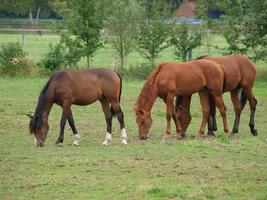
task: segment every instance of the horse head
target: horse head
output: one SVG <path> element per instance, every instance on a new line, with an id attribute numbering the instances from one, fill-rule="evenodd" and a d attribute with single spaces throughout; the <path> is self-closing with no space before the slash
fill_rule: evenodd
<path id="1" fill-rule="evenodd" d="M 138 124 L 139 132 L 139 139 L 144 140 L 146 140 L 148 136 L 149 131 L 152 125 L 152 123 L 151 112 L 146 111 L 141 109 L 138 109 L 138 106 L 135 107 L 136 119 L 136 123 Z"/>
<path id="2" fill-rule="evenodd" d="M 44 145 L 45 139 L 46 139 L 49 128 L 48 122 L 46 121 L 48 120 L 43 118 L 41 114 L 36 113 L 33 115 L 27 114 L 28 117 L 30 117 L 29 129 L 30 133 L 34 135 L 34 137 L 35 143 L 37 147 L 43 147 Z"/>

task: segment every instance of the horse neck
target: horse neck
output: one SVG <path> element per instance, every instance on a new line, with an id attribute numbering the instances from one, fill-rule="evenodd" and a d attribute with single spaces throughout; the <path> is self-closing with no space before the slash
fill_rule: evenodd
<path id="1" fill-rule="evenodd" d="M 141 95 L 140 96 L 138 101 L 138 105 L 139 109 L 146 110 L 144 111 L 150 112 L 158 96 L 155 89 L 154 88 L 150 88 L 152 89 L 148 90 L 145 92 L 142 91 Z"/>
<path id="2" fill-rule="evenodd" d="M 51 110 L 53 103 L 49 102 L 51 101 L 46 101 L 44 105 L 44 109 L 42 113 L 42 118 L 44 121 L 48 121 L 48 116 Z"/>

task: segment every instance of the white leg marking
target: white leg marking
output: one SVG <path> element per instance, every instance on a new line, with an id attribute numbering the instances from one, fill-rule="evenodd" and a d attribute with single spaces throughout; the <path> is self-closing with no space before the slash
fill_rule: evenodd
<path id="1" fill-rule="evenodd" d="M 104 142 L 102 143 L 105 147 L 106 146 L 110 143 L 111 143 L 112 139 L 112 135 L 111 134 L 107 132 L 105 138 Z"/>
<path id="2" fill-rule="evenodd" d="M 121 131 L 121 144 L 124 145 L 128 145 L 127 140 L 128 138 L 126 133 L 126 129 L 124 127 Z"/>
<path id="3" fill-rule="evenodd" d="M 37 145 L 37 140 L 35 136 L 34 137 L 34 144 Z"/>
<path id="4" fill-rule="evenodd" d="M 75 146 L 79 146 L 80 140 L 80 135 L 79 134 L 75 134 L 74 136 L 73 134 L 73 140 L 74 140 L 72 145 Z"/>

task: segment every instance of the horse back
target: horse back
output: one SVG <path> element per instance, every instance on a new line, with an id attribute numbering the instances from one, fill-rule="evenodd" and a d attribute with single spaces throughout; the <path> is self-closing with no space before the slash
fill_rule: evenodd
<path id="1" fill-rule="evenodd" d="M 254 81 L 256 77 L 256 67 L 254 63 L 251 60 L 244 56 L 240 54 L 235 54 L 227 56 L 211 57 L 206 57 L 203 59 L 207 59 L 215 62 L 219 64 L 223 70 L 225 75 L 225 91 L 229 91 L 234 89 L 240 85 L 249 84 L 249 85 L 253 84 Z"/>
<path id="2" fill-rule="evenodd" d="M 111 70 L 101 68 L 99 69 L 81 70 L 77 71 L 71 70 L 62 71 L 56 74 L 53 79 L 53 89 L 55 102 L 60 105 L 64 103 L 64 101 L 68 101 L 73 104 L 82 105 L 87 105 L 104 98 L 109 98 L 116 101 L 119 97 L 120 91 L 120 80 L 117 74 Z"/>
<path id="3" fill-rule="evenodd" d="M 214 87 L 215 90 L 222 90 L 223 82 L 223 72 L 219 65 L 211 61 L 205 60 L 195 60 L 197 61 L 185 62 L 168 62 L 161 66 L 160 72 L 157 77 L 157 84 L 159 89 L 159 93 L 161 93 L 164 97 L 164 91 L 172 91 L 176 96 L 178 95 L 182 96 L 186 95 L 190 95 L 203 89 L 207 87 L 212 89 Z"/>

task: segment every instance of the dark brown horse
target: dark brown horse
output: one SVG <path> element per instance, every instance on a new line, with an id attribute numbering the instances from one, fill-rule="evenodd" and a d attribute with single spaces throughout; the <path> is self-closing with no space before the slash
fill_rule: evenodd
<path id="1" fill-rule="evenodd" d="M 151 110 L 154 103 L 157 98 L 158 97 L 162 98 L 167 107 L 166 117 L 167 121 L 166 136 L 168 138 L 171 132 L 171 117 L 173 117 L 176 127 L 177 138 L 182 138 L 181 129 L 177 114 L 174 108 L 174 98 L 177 96 L 189 96 L 195 92 L 199 93 L 202 109 L 202 121 L 198 136 L 203 136 L 207 121 L 210 105 L 209 107 L 208 92 L 212 95 L 215 100 L 216 105 L 219 109 L 223 119 L 224 129 L 226 135 L 228 130 L 226 115 L 226 108 L 223 101 L 222 96 L 224 77 L 222 69 L 216 63 L 206 60 L 198 60 L 196 61 L 180 63 L 174 62 L 169 62 L 159 65 L 151 74 L 146 81 L 142 89 L 135 106 L 136 119 L 139 129 L 139 139 L 147 139 L 148 132 L 152 125 Z"/>
<path id="2" fill-rule="evenodd" d="M 33 133 L 35 137 L 37 146 L 43 146 L 49 129 L 48 122 L 48 116 L 53 104 L 55 103 L 62 107 L 62 115 L 60 123 L 60 133 L 56 143 L 58 145 L 62 145 L 64 138 L 64 129 L 67 119 L 74 135 L 74 140 L 73 145 L 79 146 L 80 137 L 76 129 L 72 115 L 71 106 L 73 104 L 84 106 L 95 102 L 99 100 L 102 106 L 103 112 L 104 112 L 107 125 L 107 133 L 103 145 L 107 145 L 111 141 L 112 119 L 115 114 L 120 122 L 122 144 L 127 144 L 127 137 L 124 124 L 124 117 L 120 105 L 120 100 L 122 84 L 120 76 L 113 71 L 108 69 L 92 69 L 90 70 L 73 71 L 71 70 L 56 72 L 48 81 L 42 90 L 40 94 L 36 109 L 34 114 L 31 118 L 29 126 L 30 133 Z"/>
<path id="3" fill-rule="evenodd" d="M 230 92 L 232 102 L 234 107 L 235 115 L 234 126 L 233 124 L 232 134 L 238 133 L 240 118 L 241 113 L 248 99 L 251 111 L 249 124 L 251 132 L 254 136 L 257 135 L 257 131 L 255 128 L 254 118 L 257 102 L 257 101 L 253 94 L 253 87 L 256 76 L 256 67 L 254 63 L 245 56 L 236 54 L 235 55 L 216 57 L 203 56 L 198 59 L 210 60 L 214 62 L 218 63 L 224 72 L 225 77 L 224 88 L 223 92 Z M 189 109 L 190 105 L 190 98 L 186 97 L 178 97 L 176 100 L 176 107 L 179 108 L 181 125 L 183 134 L 185 132 L 191 120 L 191 117 Z M 215 115 L 216 111 L 214 103 L 212 98 L 210 98 L 211 111 L 208 123 L 208 135 L 214 135 L 213 131 L 217 131 L 216 119 Z M 239 98 L 241 88 L 241 98 Z M 180 104 L 183 103 L 183 105 Z"/>

